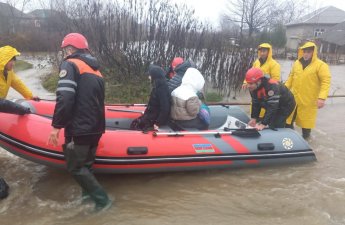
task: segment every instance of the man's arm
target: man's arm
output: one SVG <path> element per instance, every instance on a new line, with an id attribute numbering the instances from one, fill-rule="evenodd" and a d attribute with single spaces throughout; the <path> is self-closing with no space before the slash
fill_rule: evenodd
<path id="1" fill-rule="evenodd" d="M 268 96 L 266 104 L 267 104 L 266 111 L 263 119 L 261 123 L 264 125 L 268 125 L 275 116 L 279 108 L 280 94 L 279 86 L 277 85 L 271 85 L 270 91 L 269 89 L 268 92 Z"/>
<path id="2" fill-rule="evenodd" d="M 77 89 L 76 70 L 73 63 L 64 61 L 61 66 L 59 75 L 60 77 L 56 92 L 57 99 L 52 122 L 52 126 L 56 128 L 63 128 L 69 123 L 72 118 L 73 114 L 73 109 L 75 101 L 75 97 Z"/>

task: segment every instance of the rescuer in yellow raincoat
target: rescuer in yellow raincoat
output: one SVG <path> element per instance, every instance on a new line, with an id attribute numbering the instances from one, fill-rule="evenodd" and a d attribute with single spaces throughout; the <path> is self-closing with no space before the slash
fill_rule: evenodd
<path id="1" fill-rule="evenodd" d="M 38 99 L 37 97 L 33 97 L 33 95 L 29 88 L 27 87 L 15 73 L 13 70 L 14 64 L 16 60 L 16 56 L 19 56 L 20 54 L 16 49 L 12 47 L 7 45 L 8 46 L 1 47 L 0 50 L 0 99 L 5 99 L 7 96 L 10 87 L 14 88 L 17 92 L 18 92 L 26 99 Z"/>
<path id="2" fill-rule="evenodd" d="M 277 81 L 280 81 L 280 64 L 275 60 L 274 60 L 272 56 L 273 54 L 272 46 L 267 43 L 263 43 L 258 46 L 258 57 L 254 62 L 252 68 L 259 68 L 263 71 L 265 76 L 269 76 L 269 78 L 271 78 Z M 260 118 L 264 118 L 263 117 L 265 113 L 265 109 L 262 108 L 260 114 Z M 243 89 L 247 89 L 247 84 L 244 80 Z"/>
<path id="3" fill-rule="evenodd" d="M 263 71 L 265 75 L 269 75 L 270 77 L 271 78 L 277 81 L 280 81 L 280 66 L 278 62 L 272 58 L 272 46 L 267 43 L 263 43 L 258 46 L 258 57 L 253 64 L 253 68 L 259 68 Z"/>
<path id="4" fill-rule="evenodd" d="M 302 132 L 305 139 L 310 137 L 311 129 L 315 127 L 317 112 L 318 109 L 324 107 L 329 91 L 331 79 L 331 77 L 328 65 L 317 57 L 317 46 L 312 42 L 308 42 L 299 48 L 298 53 L 298 58 L 293 65 L 291 72 L 285 84 L 292 92 L 296 101 L 297 108 L 293 114 L 288 118 L 287 122 L 293 129 L 293 122 L 296 121 L 296 124 L 302 128 Z"/>

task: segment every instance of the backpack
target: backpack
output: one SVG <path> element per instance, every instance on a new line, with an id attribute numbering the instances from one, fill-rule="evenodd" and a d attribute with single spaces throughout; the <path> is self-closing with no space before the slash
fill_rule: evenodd
<path id="1" fill-rule="evenodd" d="M 201 120 L 207 125 L 211 124 L 210 123 L 211 118 L 210 115 L 210 111 L 209 107 L 205 104 L 204 103 L 201 105 L 200 112 L 199 110 L 198 116 L 200 119 Z"/>

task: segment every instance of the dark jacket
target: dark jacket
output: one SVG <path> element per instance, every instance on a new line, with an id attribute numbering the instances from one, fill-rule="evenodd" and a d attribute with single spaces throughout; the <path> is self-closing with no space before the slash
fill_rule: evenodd
<path id="1" fill-rule="evenodd" d="M 176 67 L 175 70 L 176 73 L 174 77 L 168 81 L 168 85 L 170 93 L 175 89 L 181 85 L 182 81 L 182 79 L 184 75 L 188 68 L 196 68 L 196 66 L 194 62 L 190 60 L 186 60 L 181 64 Z"/>
<path id="2" fill-rule="evenodd" d="M 170 94 L 167 83 L 165 77 L 166 72 L 160 67 L 155 65 L 150 65 L 148 73 L 151 76 L 152 88 L 150 96 L 147 107 L 144 113 L 144 118 L 151 121 L 153 124 L 157 124 L 159 126 L 167 124 L 169 119 L 170 111 L 170 103 L 171 99 Z"/>
<path id="3" fill-rule="evenodd" d="M 272 123 L 278 115 L 280 116 L 282 115 L 288 117 L 295 107 L 296 104 L 293 96 L 289 89 L 283 84 L 279 83 L 279 82 L 269 78 L 263 76 L 261 85 L 257 89 L 250 93 L 252 98 L 252 107 L 251 118 L 257 118 L 258 120 L 261 108 L 265 108 L 266 111 L 262 121 L 260 122 L 264 125 L 272 124 Z"/>
<path id="4" fill-rule="evenodd" d="M 96 59 L 89 54 L 79 53 L 75 53 L 65 59 L 60 66 L 60 78 L 56 92 L 57 98 L 54 114 L 52 122 L 52 126 L 56 128 L 65 128 L 65 137 L 91 135 L 98 135 L 104 133 L 105 129 L 104 95 L 104 81 L 99 69 L 100 66 Z"/>

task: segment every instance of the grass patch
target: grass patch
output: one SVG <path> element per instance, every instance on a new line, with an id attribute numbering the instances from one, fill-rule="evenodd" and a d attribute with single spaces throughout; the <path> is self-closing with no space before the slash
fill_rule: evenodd
<path id="1" fill-rule="evenodd" d="M 129 82 L 122 84 L 113 84 L 105 79 L 105 102 L 110 103 L 147 103 L 151 90 L 151 86 L 148 79 L 139 79 L 137 80 L 132 80 Z M 48 91 L 53 93 L 56 91 L 57 85 L 59 79 L 58 72 L 53 72 L 48 74 L 42 78 L 42 86 Z"/>
<path id="2" fill-rule="evenodd" d="M 105 78 L 105 101 L 108 103 L 147 103 L 150 95 L 151 87 L 149 80 L 145 77 L 143 78 L 138 78 L 138 80 L 131 80 L 127 82 L 123 83 L 112 83 L 115 81 L 108 81 Z M 42 84 L 44 88 L 50 92 L 54 93 L 57 87 L 57 83 L 59 79 L 58 72 L 53 72 L 49 74 L 42 78 Z M 210 92 L 205 94 L 206 102 L 219 102 L 222 100 L 222 96 L 215 92 Z"/>
<path id="3" fill-rule="evenodd" d="M 140 80 L 133 81 L 133 80 L 129 82 L 121 84 L 113 84 L 106 82 L 106 102 L 109 103 L 147 103 L 150 94 L 151 88 L 151 86 L 148 79 L 138 79 Z"/>
<path id="4" fill-rule="evenodd" d="M 206 93 L 205 100 L 206 98 L 206 102 L 218 102 L 222 101 L 223 97 L 217 93 L 213 92 L 208 92 L 210 93 Z"/>
<path id="5" fill-rule="evenodd" d="M 59 79 L 58 72 L 53 72 L 48 74 L 43 77 L 42 78 L 42 86 L 48 91 L 54 93 L 56 91 L 57 85 Z"/>
<path id="6" fill-rule="evenodd" d="M 33 68 L 33 65 L 32 64 L 22 60 L 16 60 L 14 68 L 15 73 L 16 72 L 21 71 Z"/>

